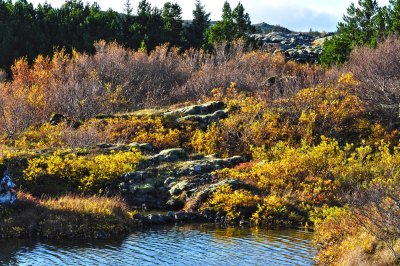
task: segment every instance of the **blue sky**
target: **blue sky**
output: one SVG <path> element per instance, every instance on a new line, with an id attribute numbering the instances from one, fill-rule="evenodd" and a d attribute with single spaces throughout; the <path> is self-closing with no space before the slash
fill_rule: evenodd
<path id="1" fill-rule="evenodd" d="M 247 12 L 249 13 L 253 23 L 264 22 L 285 26 L 293 30 L 308 30 L 311 28 L 315 30 L 320 30 L 333 31 L 345 12 L 347 7 L 351 4 L 352 0 L 241 0 Z M 208 12 L 211 12 L 213 20 L 218 20 L 221 15 L 221 10 L 225 0 L 201 0 L 206 7 Z M 102 9 L 106 9 L 111 8 L 118 11 L 123 11 L 125 0 L 98 0 L 96 1 L 90 0 L 89 3 L 96 2 L 100 5 Z M 183 10 L 183 19 L 191 19 L 192 15 L 191 13 L 194 5 L 195 0 L 169 0 L 172 2 L 176 2 L 180 4 Z M 58 8 L 65 0 L 46 0 L 53 6 Z M 161 7 L 166 0 L 148 0 L 151 4 Z M 46 2 L 45 0 L 27 0 L 35 4 Z M 139 0 L 131 0 L 132 5 L 135 10 Z M 236 6 L 239 0 L 229 0 L 232 6 Z M 382 5 L 388 4 L 389 0 L 377 0 Z"/>

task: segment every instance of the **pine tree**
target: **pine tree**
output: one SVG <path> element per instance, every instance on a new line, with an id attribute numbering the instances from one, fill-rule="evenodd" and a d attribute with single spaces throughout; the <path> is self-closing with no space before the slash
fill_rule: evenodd
<path id="1" fill-rule="evenodd" d="M 182 10 L 180 6 L 176 3 L 166 2 L 162 10 L 162 14 L 164 34 L 164 42 L 168 42 L 173 46 L 181 46 L 183 41 L 183 29 Z"/>
<path id="2" fill-rule="evenodd" d="M 245 13 L 245 10 L 242 4 L 239 2 L 237 6 L 233 11 L 232 13 L 232 17 L 234 21 L 234 38 L 236 39 L 244 37 L 247 33 L 252 33 L 256 30 L 255 29 L 251 24 L 251 22 L 250 17 L 248 13 Z"/>
<path id="3" fill-rule="evenodd" d="M 400 1 L 398 0 L 390 0 L 390 7 L 388 12 L 390 20 L 390 26 L 389 24 L 390 30 L 390 32 L 394 34 L 400 34 Z"/>
<path id="4" fill-rule="evenodd" d="M 152 7 L 150 3 L 146 0 L 139 1 L 137 12 L 137 14 L 134 19 L 135 20 L 130 30 L 135 38 L 133 48 L 140 48 L 143 41 L 146 43 L 148 49 L 151 50 L 155 47 L 163 42 L 164 31 L 163 26 L 163 22 L 160 10 L 155 7 Z"/>
<path id="5" fill-rule="evenodd" d="M 188 30 L 188 36 L 187 38 L 190 46 L 195 48 L 199 48 L 204 44 L 205 34 L 207 30 L 210 26 L 210 13 L 205 12 L 205 7 L 201 4 L 200 0 L 196 0 L 195 7 L 193 11 L 193 20 Z"/>
<path id="6" fill-rule="evenodd" d="M 127 0 L 124 5 L 124 9 L 126 16 L 130 17 L 131 15 L 132 17 L 133 8 L 132 8 L 130 0 Z"/>
<path id="7" fill-rule="evenodd" d="M 376 46 L 380 38 L 386 35 L 387 27 L 388 23 L 386 14 L 387 10 L 380 8 L 376 0 L 358 0 L 358 8 L 352 3 L 347 10 L 347 14 L 344 15 L 343 22 L 339 23 L 337 28 L 338 34 L 330 40 L 326 41 L 324 44 L 324 51 L 320 62 L 325 65 L 329 65 L 342 63 L 347 60 L 353 47 L 367 45 L 372 47 Z M 329 53 L 341 53 L 335 55 Z"/>

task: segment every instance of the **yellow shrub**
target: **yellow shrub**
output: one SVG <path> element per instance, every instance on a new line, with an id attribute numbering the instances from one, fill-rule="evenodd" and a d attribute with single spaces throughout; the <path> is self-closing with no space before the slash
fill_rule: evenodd
<path id="1" fill-rule="evenodd" d="M 207 203 L 202 208 L 211 207 L 216 211 L 222 211 L 226 214 L 228 219 L 233 220 L 241 216 L 240 209 L 242 207 L 255 207 L 259 203 L 260 199 L 257 195 L 254 195 L 248 191 L 244 190 L 233 190 L 229 185 L 225 185 L 218 188 L 211 196 Z"/>
<path id="2" fill-rule="evenodd" d="M 272 225 L 287 225 L 291 223 L 291 221 L 288 216 L 289 216 L 287 208 L 286 209 L 287 200 L 286 200 L 275 195 L 271 195 L 264 198 L 262 204 L 258 205 L 258 210 L 252 214 L 251 220 L 257 225 L 260 224 L 271 226 Z"/>
<path id="3" fill-rule="evenodd" d="M 49 156 L 43 156 L 29 160 L 28 165 L 24 172 L 24 177 L 26 181 L 35 182 L 43 178 L 60 178 L 69 183 L 74 187 L 85 192 L 97 192 L 102 193 L 107 186 L 118 179 L 123 173 L 134 171 L 137 164 L 142 158 L 141 154 L 135 150 L 127 152 L 117 152 L 106 155 L 84 156 L 71 152 L 59 151 Z"/>
<path id="4" fill-rule="evenodd" d="M 166 148 L 179 147 L 181 143 L 182 134 L 179 129 L 172 129 L 167 127 L 163 124 L 163 120 L 159 117 L 154 118 L 148 117 L 138 118 L 140 117 L 131 116 L 127 118 L 112 118 L 101 121 L 93 120 L 94 126 L 99 123 L 98 128 L 99 134 L 103 136 L 102 138 L 107 140 L 107 142 L 120 142 L 124 143 L 129 142 L 143 142 L 150 143 L 156 147 L 162 149 Z"/>

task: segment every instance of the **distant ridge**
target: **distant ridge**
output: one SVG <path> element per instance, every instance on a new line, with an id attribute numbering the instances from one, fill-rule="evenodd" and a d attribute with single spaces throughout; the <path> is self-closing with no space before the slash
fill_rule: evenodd
<path id="1" fill-rule="evenodd" d="M 293 31 L 289 30 L 289 29 L 279 25 L 271 25 L 267 23 L 263 22 L 262 23 L 254 24 L 252 24 L 256 27 L 256 31 L 259 33 L 279 32 L 286 33 L 293 33 Z"/>
<path id="2" fill-rule="evenodd" d="M 261 23 L 253 24 L 253 27 L 254 25 L 256 29 L 256 33 L 263 33 L 276 32 L 280 32 L 289 34 L 290 33 L 294 33 L 294 31 L 288 29 L 288 28 L 278 25 L 273 25 L 263 22 Z M 183 20 L 184 26 L 189 26 L 192 22 L 192 20 Z M 210 24 L 213 25 L 218 21 L 211 21 Z"/>

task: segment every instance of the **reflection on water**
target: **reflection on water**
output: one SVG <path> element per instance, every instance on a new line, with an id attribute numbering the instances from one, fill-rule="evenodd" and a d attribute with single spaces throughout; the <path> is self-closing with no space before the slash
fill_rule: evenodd
<path id="1" fill-rule="evenodd" d="M 101 241 L 81 243 L 77 242 L 52 242 L 6 241 L 0 242 L 0 265 L 147 265 L 313 265 L 313 259 L 315 252 L 311 244 L 312 233 L 296 230 L 267 230 L 256 228 L 248 228 L 218 227 L 214 225 L 190 225 L 188 226 L 162 227 L 137 232 L 124 239 L 109 241 Z"/>

